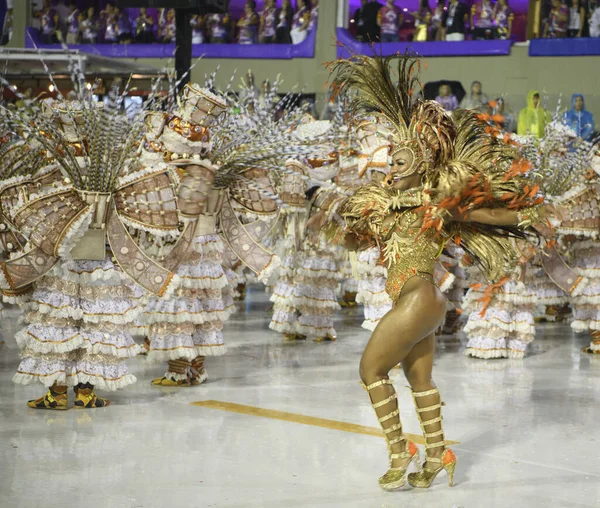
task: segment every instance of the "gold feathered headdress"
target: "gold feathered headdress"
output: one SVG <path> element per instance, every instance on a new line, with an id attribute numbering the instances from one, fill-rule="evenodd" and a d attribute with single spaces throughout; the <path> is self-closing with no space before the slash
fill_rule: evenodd
<path id="1" fill-rule="evenodd" d="M 416 55 L 408 54 L 384 57 L 356 55 L 330 64 L 332 74 L 331 87 L 335 93 L 350 92 L 353 115 L 355 119 L 374 118 L 391 127 L 393 132 L 391 152 L 407 149 L 413 149 L 422 176 L 426 201 L 423 229 L 435 228 L 442 237 L 460 244 L 474 261 L 478 262 L 489 279 L 497 281 L 517 258 L 510 238 L 514 236 L 523 237 L 523 231 L 516 227 L 492 227 L 482 224 L 451 220 L 458 214 L 463 214 L 476 208 L 507 208 L 516 210 L 537 204 L 541 201 L 537 187 L 530 185 L 524 177 L 529 168 L 528 163 L 519 159 L 515 148 L 489 130 L 488 126 L 471 112 L 463 112 L 456 121 L 435 101 L 424 101 L 417 98 L 417 87 L 421 88 L 419 80 L 420 63 Z M 362 210 L 363 219 L 371 213 L 367 210 Z"/>

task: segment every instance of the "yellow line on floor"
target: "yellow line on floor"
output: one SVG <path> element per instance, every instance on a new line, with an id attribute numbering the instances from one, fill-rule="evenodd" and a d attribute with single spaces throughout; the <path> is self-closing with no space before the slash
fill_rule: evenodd
<path id="1" fill-rule="evenodd" d="M 196 406 L 253 416 L 273 419 L 308 425 L 346 432 L 379 437 L 384 437 L 383 433 L 380 429 L 339 421 L 268 409 L 215 400 L 206 400 L 190 403 Z M 424 438 L 420 435 L 406 434 L 407 438 L 418 444 L 424 444 Z M 458 444 L 458 442 L 452 441 L 446 441 L 447 444 Z"/>

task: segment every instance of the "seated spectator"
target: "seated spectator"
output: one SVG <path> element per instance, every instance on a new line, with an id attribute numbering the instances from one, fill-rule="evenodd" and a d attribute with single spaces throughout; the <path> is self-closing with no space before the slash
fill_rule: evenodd
<path id="1" fill-rule="evenodd" d="M 444 12 L 442 21 L 445 31 L 445 40 L 450 41 L 465 41 L 466 23 L 468 16 L 468 11 L 466 5 L 459 0 L 450 0 L 447 11 Z"/>
<path id="2" fill-rule="evenodd" d="M 473 38 L 476 40 L 488 40 L 494 38 L 493 27 L 493 12 L 494 8 L 492 4 L 491 0 L 481 0 L 472 6 L 471 11 L 470 25 L 473 29 Z"/>
<path id="3" fill-rule="evenodd" d="M 77 3 L 73 0 L 70 5 L 70 11 L 67 17 L 66 43 L 70 45 L 77 44 L 80 42 L 81 35 L 80 30 L 80 23 L 81 11 L 77 7 Z"/>
<path id="4" fill-rule="evenodd" d="M 196 14 L 191 17 L 190 24 L 192 28 L 192 44 L 200 44 L 204 43 L 205 36 L 204 31 L 205 22 L 203 16 L 199 15 L 200 14 Z"/>
<path id="5" fill-rule="evenodd" d="M 567 28 L 569 24 L 569 9 L 566 5 L 561 3 L 561 0 L 552 0 L 552 5 L 545 28 L 544 37 L 553 38 L 564 38 L 567 34 Z"/>
<path id="6" fill-rule="evenodd" d="M 590 141 L 594 135 L 595 125 L 593 114 L 585 109 L 584 96 L 580 94 L 572 94 L 572 109 L 566 112 L 564 116 L 564 123 L 576 132 L 577 136 L 585 140 Z"/>
<path id="7" fill-rule="evenodd" d="M 127 44 L 131 43 L 133 37 L 132 28 L 131 22 L 126 12 L 122 11 L 120 7 L 115 7 L 114 12 L 115 12 L 114 16 L 116 20 L 117 26 L 117 35 L 119 42 L 123 44 Z"/>
<path id="8" fill-rule="evenodd" d="M 514 133 L 516 129 L 516 118 L 503 98 L 499 98 L 490 103 L 492 110 L 492 120 L 496 122 L 504 132 Z"/>
<path id="9" fill-rule="evenodd" d="M 297 12 L 293 15 L 292 24 L 292 28 L 290 33 L 293 44 L 298 44 L 304 41 L 308 33 L 308 27 L 310 20 L 310 13 L 305 0 L 297 0 Z"/>
<path id="10" fill-rule="evenodd" d="M 230 25 L 230 19 L 229 14 L 213 14 L 208 16 L 207 25 L 208 32 L 210 35 L 210 43 L 229 43 Z"/>
<path id="11" fill-rule="evenodd" d="M 540 95 L 538 90 L 532 90 L 528 93 L 527 100 L 527 106 L 520 111 L 518 117 L 517 134 L 522 136 L 531 135 L 540 138 L 544 135 L 546 125 L 551 119 L 550 114 L 542 107 L 540 107 Z"/>
<path id="12" fill-rule="evenodd" d="M 576 38 L 582 37 L 586 15 L 586 11 L 583 3 L 579 0 L 571 0 L 571 5 L 569 9 L 569 23 L 567 33 L 568 37 L 572 38 Z"/>
<path id="13" fill-rule="evenodd" d="M 275 0 L 266 0 L 264 9 L 260 13 L 259 40 L 261 43 L 266 44 L 274 43 L 276 34 L 277 24 L 277 11 L 275 5 Z"/>
<path id="14" fill-rule="evenodd" d="M 438 0 L 436 7 L 435 7 L 431 17 L 430 40 L 435 41 L 440 41 L 445 39 L 445 32 L 443 22 L 444 15 L 446 11 L 446 0 Z"/>
<path id="15" fill-rule="evenodd" d="M 589 28 L 589 33 L 590 37 L 600 37 L 600 3 L 597 3 L 596 0 L 592 0 L 590 3 L 590 16 L 588 24 Z"/>
<path id="16" fill-rule="evenodd" d="M 498 0 L 494 6 L 493 15 L 493 19 L 496 36 L 499 39 L 510 39 L 512 34 L 512 27 L 514 19 L 514 14 L 508 3 L 508 0 Z"/>
<path id="17" fill-rule="evenodd" d="M 311 0 L 311 3 L 312 7 L 310 13 L 310 19 L 308 27 L 308 30 L 311 31 L 316 28 L 318 21 L 318 16 L 319 0 Z"/>
<path id="18" fill-rule="evenodd" d="M 419 10 L 412 13 L 415 20 L 415 29 L 413 37 L 413 41 L 425 41 L 429 40 L 430 30 L 432 20 L 431 9 L 430 11 L 428 0 L 420 0 Z"/>
<path id="19" fill-rule="evenodd" d="M 276 42 L 280 44 L 291 44 L 292 42 L 290 33 L 294 14 L 293 9 L 291 4 L 291 0 L 283 0 L 282 7 L 279 11 L 278 16 L 278 20 L 276 30 Z"/>
<path id="20" fill-rule="evenodd" d="M 147 9 L 145 8 L 140 8 L 139 16 L 135 19 L 136 33 L 136 42 L 141 43 L 150 44 L 155 41 L 154 30 L 154 26 L 155 22 L 152 16 L 148 14 Z"/>
<path id="21" fill-rule="evenodd" d="M 80 20 L 80 27 L 82 35 L 82 42 L 85 44 L 96 44 L 98 41 L 98 36 L 100 29 L 100 21 L 96 15 L 94 7 L 91 7 L 87 9 L 84 17 Z"/>
<path id="22" fill-rule="evenodd" d="M 479 110 L 483 106 L 488 104 L 489 102 L 487 95 L 482 92 L 482 86 L 480 81 L 473 81 L 471 87 L 470 93 L 466 95 L 463 99 L 460 104 L 460 108 L 467 110 Z"/>
<path id="23" fill-rule="evenodd" d="M 399 33 L 400 27 L 403 21 L 403 16 L 401 10 L 394 5 L 394 0 L 386 0 L 386 5 L 379 10 L 377 21 L 380 28 L 380 36 L 381 42 L 399 42 Z"/>
<path id="24" fill-rule="evenodd" d="M 446 84 L 442 84 L 439 88 L 438 96 L 436 97 L 435 101 L 439 103 L 446 111 L 451 112 L 455 110 L 459 107 L 457 97 L 453 94 L 450 86 Z"/>

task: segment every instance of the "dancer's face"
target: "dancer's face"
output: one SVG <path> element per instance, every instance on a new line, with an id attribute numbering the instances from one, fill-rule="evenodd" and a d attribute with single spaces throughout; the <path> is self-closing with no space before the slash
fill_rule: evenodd
<path id="1" fill-rule="evenodd" d="M 390 171 L 387 179 L 395 189 L 407 189 L 420 184 L 421 177 L 416 173 L 418 166 L 418 162 L 416 159 L 415 153 L 410 148 L 404 148 L 395 152 L 392 156 L 392 163 L 390 166 Z"/>

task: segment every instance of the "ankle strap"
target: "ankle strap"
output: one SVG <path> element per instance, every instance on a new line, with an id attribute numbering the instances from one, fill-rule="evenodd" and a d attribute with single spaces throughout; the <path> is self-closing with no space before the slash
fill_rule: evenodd
<path id="1" fill-rule="evenodd" d="M 424 408 L 416 407 L 416 411 L 419 413 L 421 413 L 431 411 L 438 409 L 442 409 L 441 408 L 443 404 L 442 403 L 438 403 L 431 406 L 426 407 Z"/>
<path id="2" fill-rule="evenodd" d="M 396 444 L 400 443 L 406 440 L 406 438 L 403 434 L 402 436 L 395 438 L 389 440 L 387 444 L 391 447 L 392 446 Z"/>
<path id="3" fill-rule="evenodd" d="M 364 389 L 368 391 L 370 391 L 373 389 L 383 385 L 392 385 L 392 381 L 388 378 L 389 379 L 383 379 L 373 383 L 369 385 L 365 385 L 364 382 L 361 383 Z"/>
<path id="4" fill-rule="evenodd" d="M 435 423 L 441 422 L 443 419 L 442 415 L 438 417 L 434 418 L 433 419 L 421 422 L 421 427 L 423 428 L 427 426 L 431 425 Z"/>
<path id="5" fill-rule="evenodd" d="M 402 425 L 401 423 L 397 423 L 387 428 L 384 428 L 383 431 L 386 435 L 399 430 L 402 430 Z M 404 437 L 403 435 L 403 439 L 405 439 Z"/>
<path id="6" fill-rule="evenodd" d="M 411 458 L 412 456 L 409 452 L 405 451 L 406 452 L 397 453 L 393 453 L 389 455 L 389 457 L 391 460 L 398 459 L 404 459 Z"/>
<path id="7" fill-rule="evenodd" d="M 384 422 L 389 420 L 394 417 L 399 416 L 400 412 L 399 413 L 399 409 L 397 409 L 380 418 L 378 418 L 379 423 L 384 423 Z"/>
<path id="8" fill-rule="evenodd" d="M 376 403 L 372 403 L 372 408 L 377 409 L 397 399 L 397 394 L 395 393 L 393 394 L 387 398 L 381 401 Z"/>
<path id="9" fill-rule="evenodd" d="M 417 392 L 413 391 L 412 392 L 413 397 L 417 398 L 419 397 L 423 397 L 435 394 L 439 394 L 439 388 L 435 388 L 430 390 L 421 392 Z"/>
<path id="10" fill-rule="evenodd" d="M 434 443 L 429 443 L 426 441 L 425 445 L 425 449 L 427 450 L 432 448 L 441 447 L 445 447 L 445 440 L 443 439 L 439 441 Z"/>

